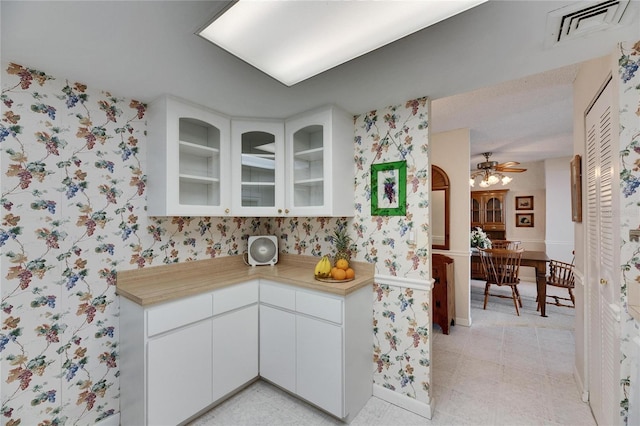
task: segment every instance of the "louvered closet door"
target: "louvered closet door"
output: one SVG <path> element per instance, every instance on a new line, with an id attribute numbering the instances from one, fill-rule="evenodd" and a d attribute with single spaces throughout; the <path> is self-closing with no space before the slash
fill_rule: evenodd
<path id="1" fill-rule="evenodd" d="M 618 194 L 619 183 L 617 167 L 618 151 L 614 132 L 618 128 L 612 121 L 612 84 L 610 80 L 586 115 L 586 171 L 587 221 L 586 225 L 588 270 L 587 283 L 589 342 L 588 364 L 589 374 L 589 397 L 592 410 L 598 424 L 619 424 L 619 365 L 620 361 L 618 296 L 620 292 L 619 281 L 619 228 L 618 224 L 619 208 Z"/>

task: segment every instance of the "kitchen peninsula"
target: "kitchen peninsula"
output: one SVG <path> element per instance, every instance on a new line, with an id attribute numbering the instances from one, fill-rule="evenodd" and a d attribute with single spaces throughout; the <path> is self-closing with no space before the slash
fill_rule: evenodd
<path id="1" fill-rule="evenodd" d="M 372 394 L 371 341 L 374 265 L 364 262 L 351 262 L 357 274 L 355 280 L 329 283 L 314 280 L 313 269 L 318 257 L 281 254 L 277 265 L 252 267 L 246 265 L 241 255 L 158 266 L 118 272 L 117 289 L 121 303 L 121 411 L 123 424 L 177 424 L 193 418 L 260 377 L 266 380 L 348 422 L 356 415 Z"/>

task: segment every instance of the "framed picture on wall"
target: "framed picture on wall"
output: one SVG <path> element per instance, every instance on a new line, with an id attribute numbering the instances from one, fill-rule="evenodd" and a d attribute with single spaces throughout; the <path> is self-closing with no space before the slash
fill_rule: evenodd
<path id="1" fill-rule="evenodd" d="M 532 196 L 516 196 L 515 199 L 516 206 L 516 210 L 533 210 L 534 208 L 534 197 Z"/>
<path id="2" fill-rule="evenodd" d="M 371 165 L 371 216 L 406 216 L 406 161 L 398 161 Z"/>
<path id="3" fill-rule="evenodd" d="M 571 197 L 572 217 L 572 221 L 577 222 L 582 222 L 582 208 L 581 199 L 582 195 L 581 184 L 581 159 L 580 155 L 575 155 L 570 164 L 571 174 Z"/>
<path id="4" fill-rule="evenodd" d="M 532 213 L 517 213 L 516 216 L 516 227 L 534 227 L 534 214 Z"/>

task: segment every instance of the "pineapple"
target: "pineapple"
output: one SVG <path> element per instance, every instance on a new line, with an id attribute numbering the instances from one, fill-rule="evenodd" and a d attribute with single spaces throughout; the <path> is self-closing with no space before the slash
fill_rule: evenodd
<path id="1" fill-rule="evenodd" d="M 337 229 L 334 233 L 333 241 L 335 246 L 336 252 L 334 259 L 334 265 L 339 259 L 343 259 L 350 263 L 351 258 L 351 254 L 349 248 L 350 243 L 352 239 L 346 233 L 346 227 L 342 227 Z"/>

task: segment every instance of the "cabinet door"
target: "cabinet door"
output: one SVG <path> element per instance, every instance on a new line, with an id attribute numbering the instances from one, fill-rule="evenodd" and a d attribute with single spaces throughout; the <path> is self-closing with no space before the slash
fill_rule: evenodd
<path id="1" fill-rule="evenodd" d="M 504 195 L 490 194 L 484 198 L 484 227 L 488 230 L 500 230 L 504 229 L 505 222 L 504 211 Z"/>
<path id="2" fill-rule="evenodd" d="M 482 227 L 483 223 L 482 212 L 481 208 L 482 204 L 482 197 L 471 192 L 471 227 L 473 228 L 478 227 Z"/>
<path id="3" fill-rule="evenodd" d="M 287 203 L 292 215 L 302 215 L 311 210 L 315 211 L 319 214 L 326 213 L 325 193 L 331 188 L 327 188 L 327 175 L 325 167 L 329 160 L 326 156 L 328 149 L 327 143 L 330 138 L 330 120 L 328 114 L 315 114 L 311 116 L 306 116 L 286 123 L 287 157 Z"/>
<path id="4" fill-rule="evenodd" d="M 286 203 L 292 216 L 354 216 L 353 187 L 354 172 L 353 161 L 353 136 L 354 132 L 352 116 L 335 107 L 329 107 L 305 113 L 287 120 L 285 124 L 286 130 L 287 179 Z"/>
<path id="5" fill-rule="evenodd" d="M 277 216 L 286 214 L 284 191 L 285 166 L 284 151 L 284 126 L 282 122 L 234 120 L 232 124 L 232 137 L 233 189 L 232 196 L 233 214 L 237 216 Z"/>
<path id="6" fill-rule="evenodd" d="M 260 376 L 292 392 L 296 393 L 296 321 L 295 314 L 268 306 L 260 305 Z"/>
<path id="7" fill-rule="evenodd" d="M 250 306 L 218 316 L 213 319 L 213 401 L 217 400 L 233 391 L 258 376 L 258 304 Z"/>
<path id="8" fill-rule="evenodd" d="M 345 417 L 344 409 L 343 374 L 343 360 L 342 327 L 325 321 L 313 319 L 298 314 L 296 326 L 296 349 L 297 353 L 296 382 L 297 394 L 312 403 L 341 418 Z"/>
<path id="9" fill-rule="evenodd" d="M 177 215 L 226 215 L 230 213 L 230 119 L 203 107 L 171 97 L 164 97 L 149 106 L 149 127 L 148 131 L 150 148 L 148 152 L 148 214 L 160 216 Z"/>
<path id="10" fill-rule="evenodd" d="M 147 383 L 148 394 L 147 419 L 147 425 L 175 425 L 183 421 L 212 403 L 212 320 L 206 320 L 149 340 L 147 347 L 148 368 Z"/>

